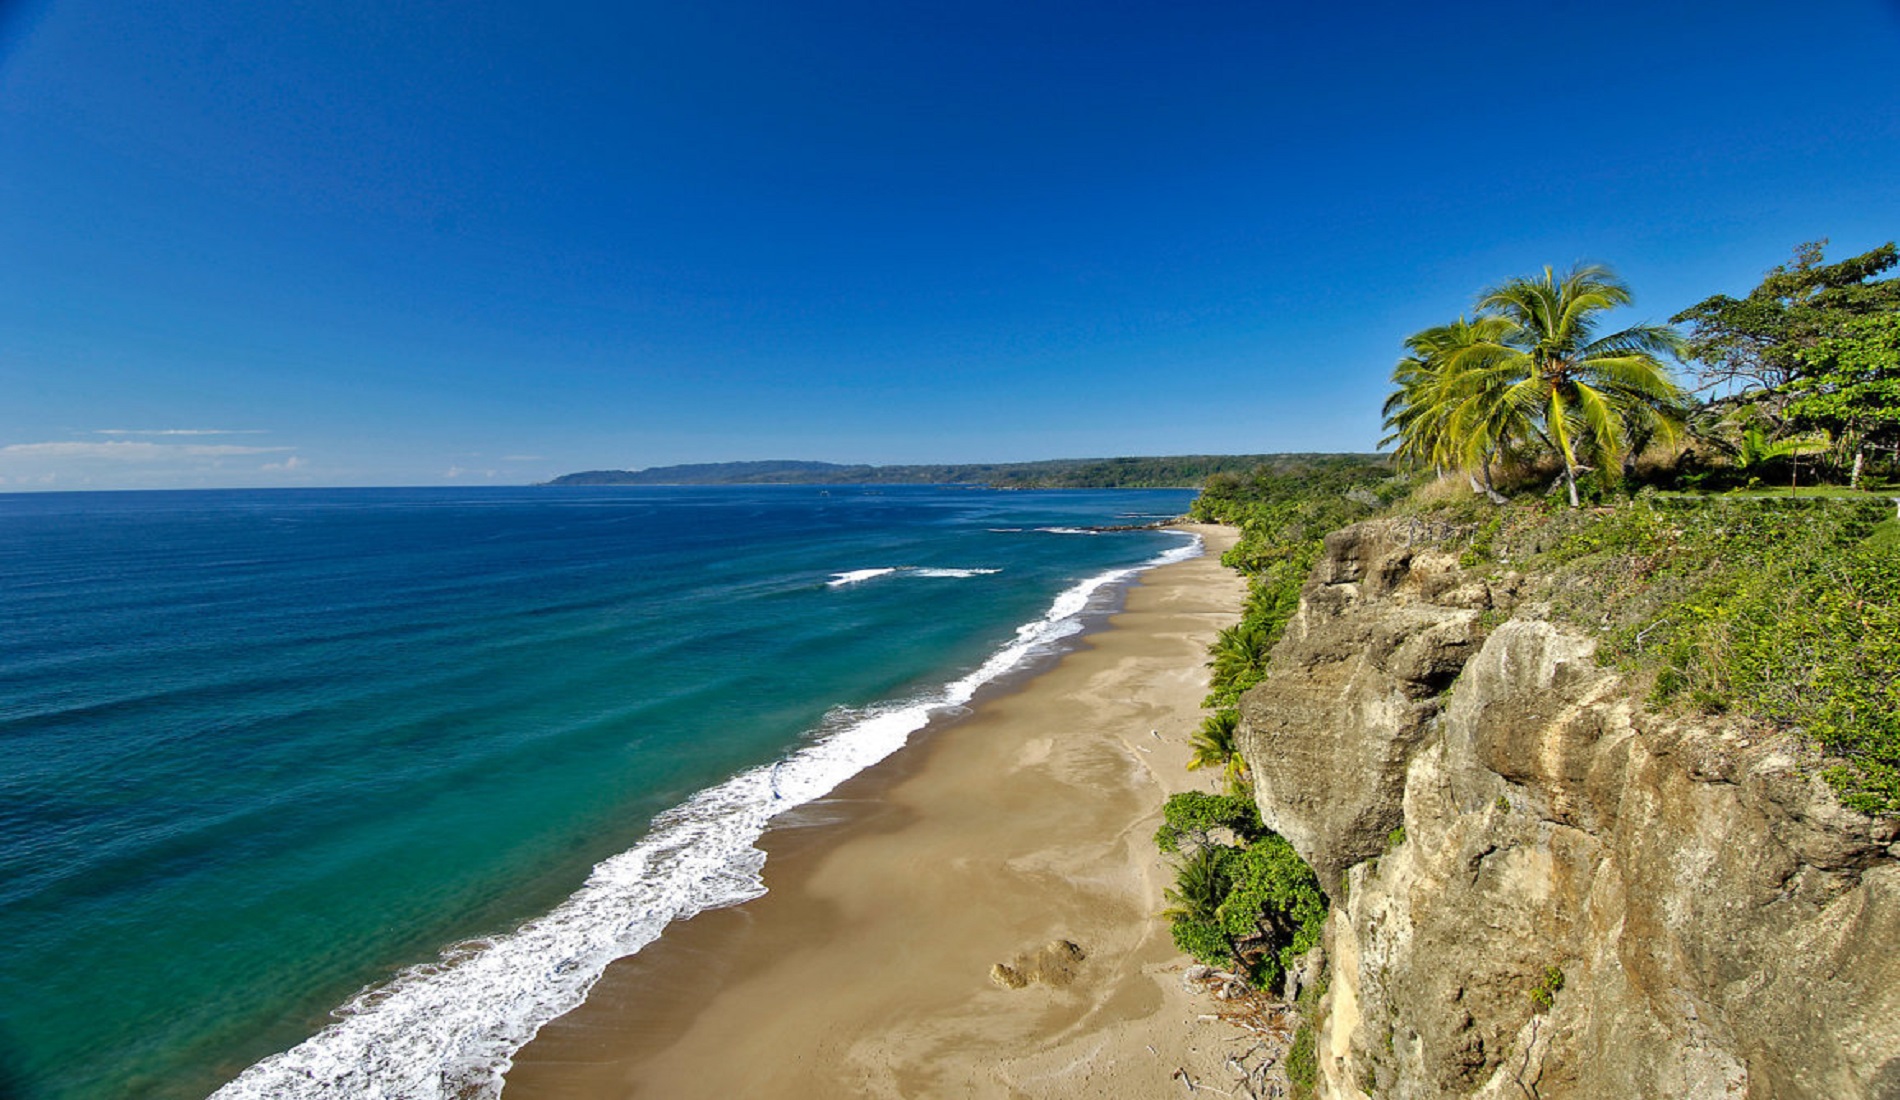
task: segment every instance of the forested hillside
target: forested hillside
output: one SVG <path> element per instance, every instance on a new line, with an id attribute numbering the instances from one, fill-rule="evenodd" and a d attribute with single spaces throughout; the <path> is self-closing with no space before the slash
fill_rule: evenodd
<path id="1" fill-rule="evenodd" d="M 1362 454 L 1254 454 L 1062 459 L 1017 463 L 918 465 L 855 465 L 783 460 L 665 466 L 638 470 L 596 470 L 565 475 L 546 483 L 554 486 L 599 485 L 862 484 L 962 484 L 1006 488 L 1134 488 L 1201 487 L 1213 475 L 1327 467 L 1384 466 L 1383 456 Z"/>

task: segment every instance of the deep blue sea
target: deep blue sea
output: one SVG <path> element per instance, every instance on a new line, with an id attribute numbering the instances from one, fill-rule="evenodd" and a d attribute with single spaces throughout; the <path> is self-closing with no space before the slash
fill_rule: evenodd
<path id="1" fill-rule="evenodd" d="M 237 491 L 0 495 L 0 1098 L 364 1096 L 490 1096 L 509 1057 L 542 1023 L 575 1005 L 608 962 L 648 944 L 673 919 L 760 893 L 757 838 L 774 814 L 821 796 L 993 681 L 1045 659 L 1114 602 L 1135 567 L 1192 553 L 1190 537 L 1174 532 L 1085 533 L 1078 529 L 1183 512 L 1189 491 L 999 492 L 954 488 L 755 487 Z"/>

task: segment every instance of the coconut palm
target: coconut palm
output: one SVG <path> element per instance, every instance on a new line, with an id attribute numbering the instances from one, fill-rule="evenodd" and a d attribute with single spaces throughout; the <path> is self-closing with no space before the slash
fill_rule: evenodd
<path id="1" fill-rule="evenodd" d="M 1528 448 L 1547 449 L 1560 459 L 1571 505 L 1579 505 L 1575 476 L 1580 469 L 1618 470 L 1634 436 L 1674 440 L 1687 400 L 1660 357 L 1680 354 L 1682 338 L 1666 326 L 1639 325 L 1598 337 L 1599 313 L 1632 303 L 1630 289 L 1605 267 L 1578 266 L 1560 279 L 1547 267 L 1541 278 L 1517 277 L 1487 291 L 1479 300 L 1476 319 L 1423 330 L 1406 341 L 1409 353 L 1394 370 L 1395 391 L 1384 409 L 1401 460 L 1417 465 L 1484 471 L 1488 492 L 1490 464 Z"/>
<path id="2" fill-rule="evenodd" d="M 1161 915 L 1168 918 L 1184 918 L 1217 924 L 1219 907 L 1233 887 L 1229 864 L 1231 857 L 1229 850 L 1221 846 L 1209 846 L 1197 850 L 1177 866 L 1176 886 L 1163 890 L 1169 906 Z"/>
<path id="3" fill-rule="evenodd" d="M 1472 322 L 1460 317 L 1456 322 L 1423 330 L 1405 340 L 1409 355 L 1399 361 L 1392 376 L 1397 388 L 1383 408 L 1386 427 L 1393 429 L 1380 444 L 1398 443 L 1395 456 L 1401 463 L 1415 467 L 1478 469 L 1483 475 L 1485 492 L 1494 494 L 1490 473 L 1492 462 L 1507 455 L 1524 432 L 1523 412 L 1501 398 L 1508 388 L 1492 368 L 1503 353 L 1500 342 L 1510 331 L 1509 321 L 1483 316 Z"/>
<path id="4" fill-rule="evenodd" d="M 1633 429 L 1665 441 L 1673 441 L 1685 417 L 1686 396 L 1661 358 L 1681 355 L 1684 339 L 1668 326 L 1640 325 L 1597 337 L 1598 314 L 1633 303 L 1631 290 L 1606 267 L 1582 264 L 1559 279 L 1548 266 L 1540 278 L 1518 277 L 1489 290 L 1478 300 L 1480 313 L 1508 322 L 1509 327 L 1497 342 L 1498 352 L 1477 368 L 1496 375 L 1500 399 L 1522 413 L 1534 436 L 1558 454 L 1571 507 L 1579 506 L 1575 476 L 1586 460 L 1598 470 L 1619 470 Z"/>
<path id="5" fill-rule="evenodd" d="M 1230 691 L 1243 690 L 1258 682 L 1263 676 L 1274 639 L 1273 632 L 1264 622 L 1245 620 L 1221 630 L 1209 650 L 1212 684 Z"/>
<path id="6" fill-rule="evenodd" d="M 1206 716 L 1189 743 L 1192 753 L 1187 765 L 1188 770 L 1217 767 L 1223 770 L 1230 785 L 1237 788 L 1244 783 L 1247 770 L 1246 762 L 1240 753 L 1237 738 L 1239 712 L 1232 708 L 1222 708 Z"/>

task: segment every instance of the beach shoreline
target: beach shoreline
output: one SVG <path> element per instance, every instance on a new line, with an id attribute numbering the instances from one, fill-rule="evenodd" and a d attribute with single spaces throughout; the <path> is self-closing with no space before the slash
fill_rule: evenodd
<path id="1" fill-rule="evenodd" d="M 992 697 L 816 802 L 786 814 L 764 835 L 766 895 L 678 923 L 648 949 L 613 964 L 580 1007 L 547 1025 L 516 1057 L 504 1093 L 511 1099 L 703 1095 L 1083 1095 L 1163 1089 L 1178 1068 L 1202 1076 L 1221 1059 L 1179 978 L 1185 963 L 1157 918 L 1166 869 L 1150 840 L 1166 794 L 1214 782 L 1185 768 L 1188 738 L 1199 722 L 1207 643 L 1238 616 L 1245 582 L 1217 561 L 1235 534 L 1225 527 L 1190 527 L 1205 542 L 1205 555 L 1147 570 L 1129 588 L 1123 610 L 1051 667 Z M 1033 979 L 1014 990 L 990 978 L 999 963 Z"/>

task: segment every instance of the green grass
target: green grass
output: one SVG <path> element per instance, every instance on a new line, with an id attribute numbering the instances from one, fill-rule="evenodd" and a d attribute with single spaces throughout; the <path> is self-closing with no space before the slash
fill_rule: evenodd
<path id="1" fill-rule="evenodd" d="M 1679 499 L 1729 499 L 1796 498 L 1838 500 L 1891 500 L 1900 491 L 1892 488 L 1872 488 L 1852 489 L 1840 486 L 1814 486 L 1804 485 L 1792 488 L 1786 485 L 1777 486 L 1765 483 L 1755 487 L 1715 492 L 1699 492 L 1687 490 L 1674 490 L 1658 492 L 1656 496 Z"/>
<path id="2" fill-rule="evenodd" d="M 1610 508 L 1577 512 L 1528 504 L 1503 509 L 1469 539 L 1464 558 L 1473 568 L 1511 568 L 1540 579 L 1549 591 L 1553 616 L 1599 635 L 1599 659 L 1653 682 L 1649 701 L 1658 708 L 1735 714 L 1796 732 L 1839 761 L 1824 773 L 1847 806 L 1869 813 L 1900 816 L 1900 530 L 1890 501 L 1878 495 L 1831 490 L 1793 498 L 1783 494 L 1702 496 L 1650 493 Z"/>

